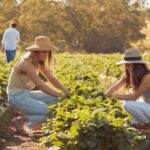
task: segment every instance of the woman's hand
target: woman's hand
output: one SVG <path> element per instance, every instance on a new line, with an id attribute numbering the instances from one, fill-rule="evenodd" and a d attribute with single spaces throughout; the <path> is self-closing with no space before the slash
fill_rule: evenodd
<path id="1" fill-rule="evenodd" d="M 66 89 L 64 91 L 65 96 L 70 96 L 70 91 Z"/>
<path id="2" fill-rule="evenodd" d="M 112 94 L 106 91 L 105 94 L 106 97 L 112 97 Z"/>
<path id="3" fill-rule="evenodd" d="M 60 93 L 59 93 L 58 97 L 60 98 L 64 98 L 66 96 L 64 94 Z"/>
<path id="4" fill-rule="evenodd" d="M 70 98 L 70 94 L 66 95 L 68 94 L 63 94 L 61 92 L 59 96 L 61 99 L 66 98 Z"/>

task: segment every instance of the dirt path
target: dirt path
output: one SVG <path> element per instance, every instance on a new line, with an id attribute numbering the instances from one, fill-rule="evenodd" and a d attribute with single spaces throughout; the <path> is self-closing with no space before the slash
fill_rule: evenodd
<path id="1" fill-rule="evenodd" d="M 59 148 L 55 147 L 48 148 L 44 147 L 41 146 L 39 142 L 34 140 L 29 137 L 25 137 L 12 133 L 9 127 L 11 126 L 11 122 L 12 118 L 14 115 L 12 110 L 9 106 L 4 113 L 0 117 L 0 150 L 60 150 Z M 143 132 L 146 136 L 147 134 L 147 138 L 150 139 L 150 132 L 149 130 L 149 134 L 146 130 L 145 133 Z M 1 139 L 5 139 L 5 140 L 4 144 L 1 143 Z M 149 147 L 145 150 L 150 150 L 150 147 Z M 136 150 L 138 150 L 137 148 Z"/>
<path id="2" fill-rule="evenodd" d="M 6 139 L 6 141 L 4 145 L 1 150 L 48 150 L 48 148 L 45 148 L 40 145 L 40 143 L 34 141 L 27 137 L 17 136 L 19 135 L 13 135 L 12 138 L 8 139 Z"/>
<path id="3" fill-rule="evenodd" d="M 35 141 L 32 139 L 28 137 L 24 137 L 19 135 L 15 135 L 10 129 L 11 123 L 12 123 L 11 121 L 14 115 L 14 113 L 12 109 L 8 106 L 5 110 L 0 116 L 0 150 L 48 150 L 48 148 L 45 148 L 41 146 L 39 142 Z M 4 141 L 2 145 L 1 139 L 5 140 Z"/>
<path id="4" fill-rule="evenodd" d="M 10 130 L 7 131 L 3 131 L 3 134 L 2 138 L 6 140 L 5 141 L 4 143 L 0 148 L 0 150 L 48 150 L 48 148 L 41 146 L 41 145 L 38 141 L 37 139 L 36 141 L 32 139 L 29 137 L 25 137 L 18 135 L 13 134 L 15 133 L 10 133 Z M 4 134 L 5 132 L 6 134 L 5 136 Z"/>

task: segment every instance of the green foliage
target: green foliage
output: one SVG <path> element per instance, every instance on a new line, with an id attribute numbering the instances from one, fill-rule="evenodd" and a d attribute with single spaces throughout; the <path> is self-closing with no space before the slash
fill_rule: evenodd
<path id="1" fill-rule="evenodd" d="M 56 72 L 57 76 L 66 86 L 71 92 L 71 97 L 69 98 L 60 99 L 60 102 L 56 105 L 48 107 L 52 111 L 49 115 L 49 121 L 43 125 L 43 130 L 49 133 L 49 135 L 41 138 L 41 142 L 47 146 L 51 146 L 54 145 L 65 149 L 74 150 L 117 150 L 132 150 L 136 146 L 140 147 L 143 150 L 147 145 L 149 143 L 146 139 L 146 137 L 133 128 L 130 127 L 130 116 L 123 111 L 119 101 L 114 100 L 103 97 L 104 90 L 118 78 L 122 75 L 122 66 L 116 66 L 115 62 L 121 59 L 121 55 L 88 55 L 76 54 L 74 55 L 64 54 L 57 55 L 56 68 Z M 10 64 L 5 64 L 2 59 L 0 62 L 0 87 L 1 93 L 0 95 L 3 99 L 6 95 L 6 87 L 8 82 L 8 78 L 11 70 L 14 63 Z M 147 60 L 150 60 L 149 56 L 145 56 Z"/>
<path id="2" fill-rule="evenodd" d="M 148 144 L 146 137 L 141 135 L 138 131 L 130 127 L 130 117 L 123 111 L 119 101 L 113 100 L 106 98 L 104 100 L 103 94 L 106 87 L 105 82 L 107 79 L 110 85 L 113 81 L 109 80 L 109 76 L 113 76 L 115 78 L 120 76 L 122 72 L 115 64 L 114 57 L 119 60 L 120 56 L 108 55 L 102 55 L 100 58 L 100 55 L 69 55 L 65 54 L 57 56 L 56 69 L 57 67 L 57 75 L 62 82 L 70 89 L 71 93 L 71 98 L 65 98 L 58 103 L 57 105 L 48 107 L 51 111 L 49 118 L 48 123 L 44 124 L 43 130 L 46 132 L 49 132 L 49 135 L 41 138 L 40 141 L 47 146 L 52 146 L 54 145 L 65 149 L 66 150 L 115 150 L 133 150 L 134 147 L 140 145 L 142 149 Z M 107 77 L 104 82 L 102 80 L 104 79 L 99 77 L 100 72 Z M 108 68 L 106 72 L 106 67 L 112 68 L 111 69 Z M 101 82 L 105 83 L 101 86 Z M 109 72 L 112 69 L 111 75 Z"/>
<path id="3" fill-rule="evenodd" d="M 13 63 L 9 64 L 7 64 L 2 60 L 0 60 L 0 103 L 3 102 L 4 98 L 5 100 L 7 96 L 6 95 L 6 89 L 8 81 L 9 75 L 11 71 L 11 69 L 13 65 Z"/>

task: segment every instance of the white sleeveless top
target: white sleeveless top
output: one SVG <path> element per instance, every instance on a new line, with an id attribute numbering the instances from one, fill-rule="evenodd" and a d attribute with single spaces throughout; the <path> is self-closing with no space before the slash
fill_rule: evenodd
<path id="1" fill-rule="evenodd" d="M 8 95 L 12 95 L 16 94 L 25 90 L 30 90 L 35 88 L 35 85 L 31 80 L 26 74 L 19 74 L 14 70 L 16 69 L 13 69 L 10 75 L 7 88 L 7 93 Z"/>

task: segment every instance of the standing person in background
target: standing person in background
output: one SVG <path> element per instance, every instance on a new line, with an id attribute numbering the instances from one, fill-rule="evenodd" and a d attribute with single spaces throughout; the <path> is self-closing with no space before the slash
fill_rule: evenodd
<path id="1" fill-rule="evenodd" d="M 6 55 L 7 63 L 9 63 L 14 60 L 14 59 L 16 55 L 17 43 L 21 42 L 20 41 L 20 34 L 18 30 L 16 29 L 17 25 L 15 22 L 13 22 L 10 24 L 10 28 L 6 29 L 4 33 L 3 38 L 1 44 L 2 42 L 2 51 L 5 51 Z"/>
<path id="2" fill-rule="evenodd" d="M 145 62 L 142 58 L 140 51 L 136 49 L 130 48 L 132 49 L 127 49 L 125 52 L 124 60 L 121 61 L 116 64 L 124 64 L 124 72 L 122 76 L 118 82 L 109 88 L 106 92 L 106 96 L 114 98 L 120 100 L 125 100 L 125 104 L 124 107 L 127 112 L 132 115 L 133 118 L 132 123 L 135 126 L 139 128 L 145 128 L 149 126 L 150 120 L 150 71 L 147 66 L 148 62 Z M 129 94 L 121 94 L 121 89 L 125 87 L 132 88 L 133 92 Z M 141 101 L 135 101 L 139 99 L 139 97 Z"/>
<path id="3" fill-rule="evenodd" d="M 52 53 L 53 49 L 49 38 L 45 36 L 39 36 L 35 38 L 35 40 L 34 45 L 31 46 L 27 48 L 28 53 L 15 64 L 10 76 L 7 88 L 8 99 L 10 104 L 15 110 L 24 115 L 21 117 L 17 117 L 13 119 L 13 123 L 16 128 L 17 131 L 22 134 L 30 134 L 34 133 L 35 130 L 40 130 L 41 126 L 41 123 L 45 122 L 50 111 L 48 108 L 49 105 L 52 105 L 58 103 L 58 98 L 61 98 L 65 96 L 69 96 L 70 94 L 68 90 L 63 86 L 55 76 L 52 71 L 51 67 L 53 63 L 53 57 Z M 51 83 L 58 89 L 62 91 L 63 92 L 59 92 L 52 88 L 48 85 L 44 83 L 45 82 L 40 79 L 38 72 L 39 72 Z M 35 86 L 36 88 L 38 90 L 35 90 Z"/>

